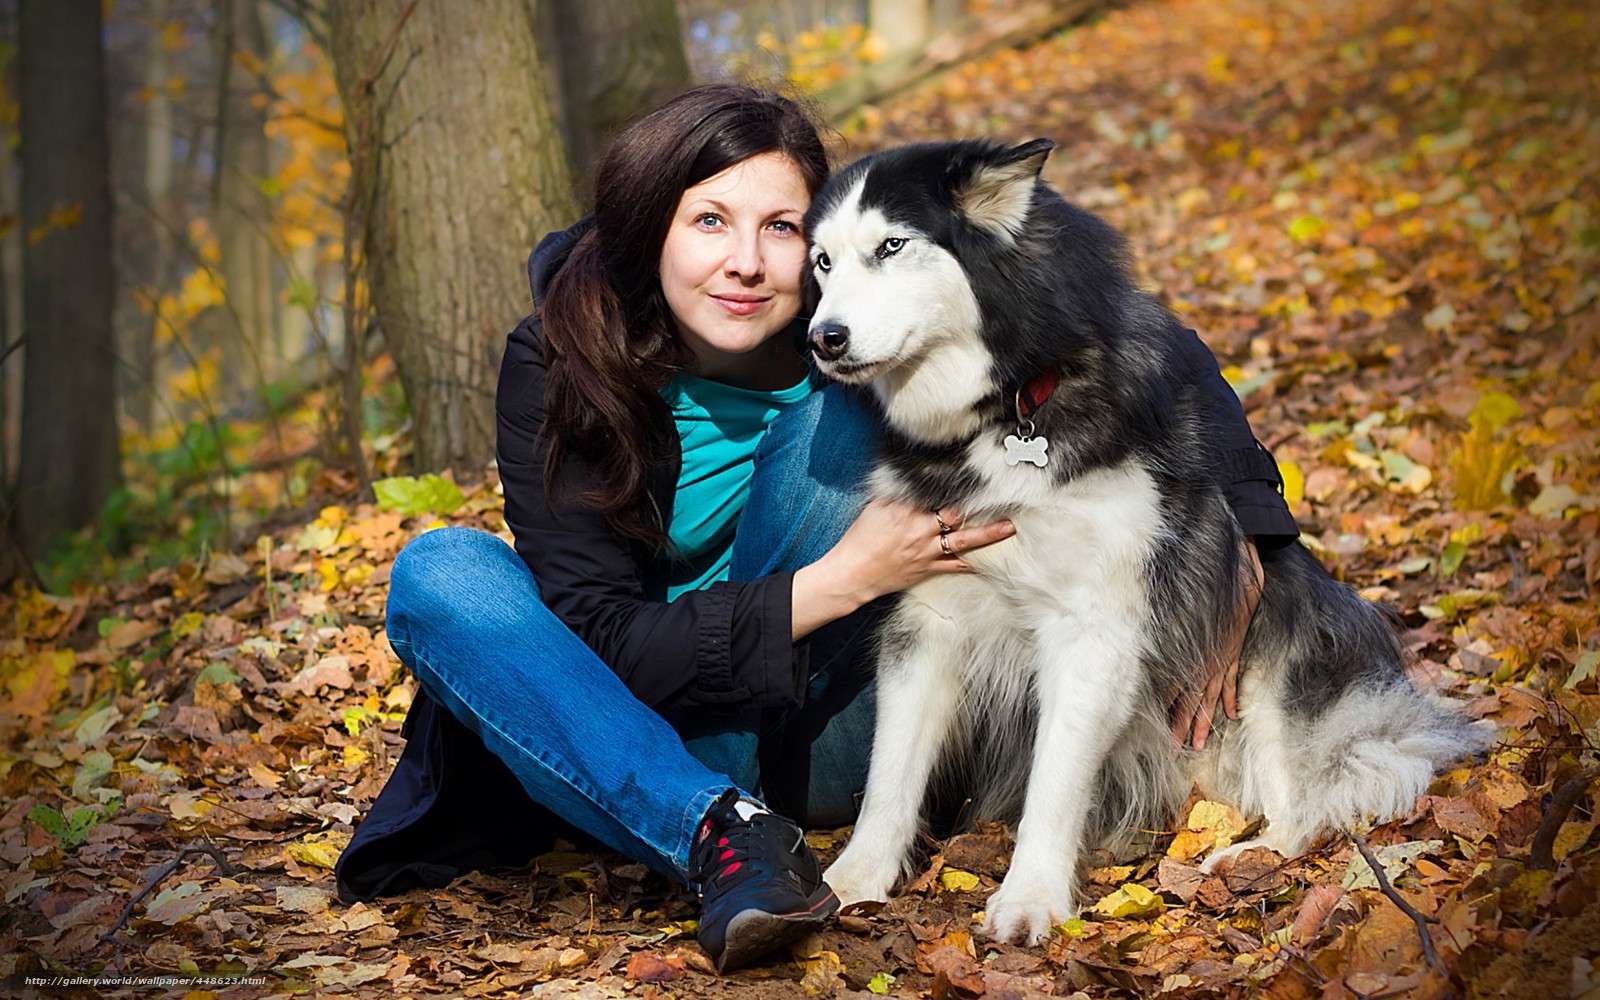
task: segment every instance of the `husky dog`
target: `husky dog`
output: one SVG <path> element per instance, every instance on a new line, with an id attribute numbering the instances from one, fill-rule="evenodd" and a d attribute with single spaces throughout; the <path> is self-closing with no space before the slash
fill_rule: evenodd
<path id="1" fill-rule="evenodd" d="M 1246 584 L 1241 533 L 1210 462 L 1194 380 L 1175 355 L 1181 323 L 1132 283 L 1124 240 L 1102 220 L 1068 203 L 1038 178 L 1053 141 L 1037 140 L 1012 148 L 981 140 L 918 145 L 872 155 L 837 173 L 815 200 L 804 223 L 819 297 L 808 339 L 821 371 L 842 383 L 869 383 L 886 416 L 886 438 L 870 490 L 933 510 L 954 506 L 976 522 L 1010 518 L 1015 536 L 961 555 L 975 572 L 936 575 L 905 592 L 883 630 L 878 669 L 876 730 L 862 812 L 846 849 L 824 876 L 843 902 L 886 898 L 904 872 L 926 791 L 942 756 L 978 762 L 979 814 L 1021 810 L 1011 870 L 987 904 L 987 933 L 1034 944 L 1080 908 L 1074 880 L 1081 852 L 1101 837 L 1170 821 L 1194 783 L 1266 823 L 1261 835 L 1226 852 L 1261 845 L 1293 857 L 1321 835 L 1408 811 L 1438 768 L 1483 747 L 1484 733 L 1407 682 L 1401 647 L 1385 614 L 1330 577 L 1298 543 L 1266 558 L 1264 589 L 1243 646 L 1238 718 L 1203 753 L 1174 753 L 1167 712 L 1170 690 L 1194 687 L 1225 647 Z"/>

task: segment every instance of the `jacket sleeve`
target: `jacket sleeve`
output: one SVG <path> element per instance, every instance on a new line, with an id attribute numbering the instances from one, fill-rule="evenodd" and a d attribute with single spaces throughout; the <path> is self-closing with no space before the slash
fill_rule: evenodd
<path id="1" fill-rule="evenodd" d="M 745 583 L 719 583 L 666 603 L 646 597 L 642 568 L 651 555 L 644 547 L 615 533 L 603 515 L 570 498 L 591 475 L 581 460 L 570 460 L 564 473 L 561 496 L 553 500 L 544 493 L 543 472 L 547 443 L 542 431 L 546 372 L 537 321 L 530 316 L 510 336 L 497 391 L 497 459 L 505 497 L 505 515 L 518 552 L 534 574 L 545 604 L 596 652 L 642 702 L 659 710 L 689 705 L 761 707 L 797 705 L 803 697 L 805 660 L 791 640 L 792 573 L 776 574 Z"/>
<path id="2" fill-rule="evenodd" d="M 1194 331 L 1185 329 L 1178 335 L 1180 355 L 1200 391 L 1199 401 L 1211 439 L 1212 450 L 1228 500 L 1245 534 L 1253 538 L 1260 549 L 1269 550 L 1286 545 L 1298 538 L 1299 528 L 1283 497 L 1281 477 L 1272 453 L 1255 438 L 1237 395 L 1221 375 L 1215 357 Z"/>

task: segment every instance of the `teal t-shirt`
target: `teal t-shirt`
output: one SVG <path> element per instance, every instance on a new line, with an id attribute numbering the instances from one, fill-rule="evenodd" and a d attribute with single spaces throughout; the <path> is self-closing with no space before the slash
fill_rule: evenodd
<path id="1" fill-rule="evenodd" d="M 815 391 L 810 376 L 788 389 L 765 391 L 745 389 L 681 373 L 660 391 L 672 411 L 682 446 L 683 462 L 667 533 L 675 552 L 667 583 L 666 599 L 727 579 L 736 525 L 748 498 L 755 451 L 769 425 L 783 409 Z"/>

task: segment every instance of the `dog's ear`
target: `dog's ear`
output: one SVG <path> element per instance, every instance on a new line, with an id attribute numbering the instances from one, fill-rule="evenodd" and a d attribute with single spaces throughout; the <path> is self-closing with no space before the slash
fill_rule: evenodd
<path id="1" fill-rule="evenodd" d="M 1011 148 L 998 148 L 980 155 L 965 178 L 958 181 L 955 191 L 956 210 L 969 222 L 1009 240 L 1021 231 L 1030 207 L 1035 182 L 1049 153 L 1056 145 L 1052 140 L 1040 138 Z"/>

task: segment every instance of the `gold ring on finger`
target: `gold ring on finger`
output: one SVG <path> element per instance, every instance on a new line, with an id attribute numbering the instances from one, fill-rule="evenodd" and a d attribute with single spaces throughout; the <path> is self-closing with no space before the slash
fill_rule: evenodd
<path id="1" fill-rule="evenodd" d="M 944 520 L 939 510 L 932 511 L 938 525 L 940 536 L 947 535 L 956 529 Z"/>
<path id="2" fill-rule="evenodd" d="M 941 533 L 938 539 L 940 547 L 944 555 L 948 557 L 954 557 L 955 553 L 952 548 L 947 534 Z"/>

